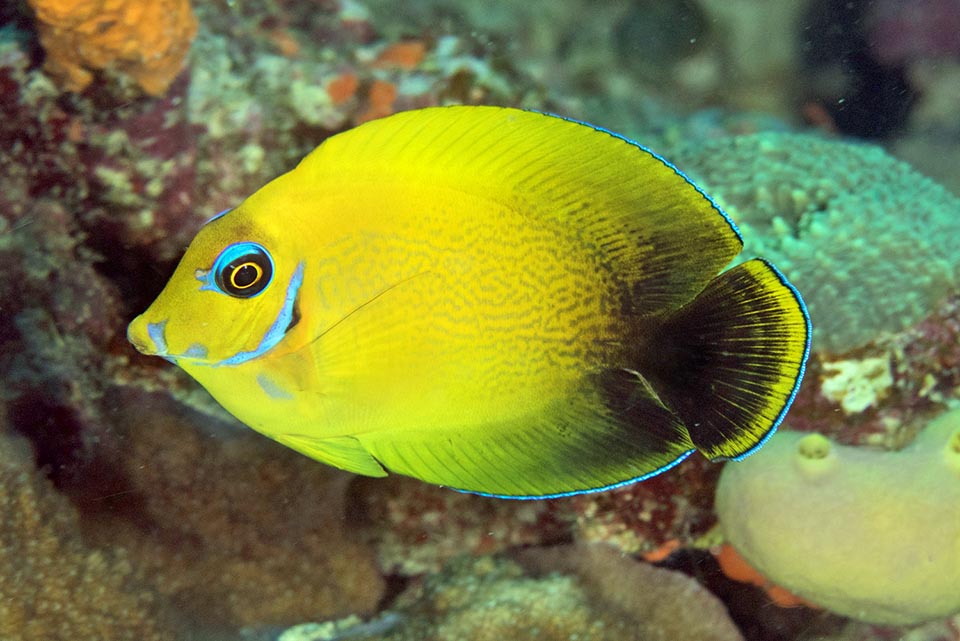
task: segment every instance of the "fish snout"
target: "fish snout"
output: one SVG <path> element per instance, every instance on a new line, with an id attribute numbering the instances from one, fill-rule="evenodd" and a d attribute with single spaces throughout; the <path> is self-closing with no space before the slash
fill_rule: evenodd
<path id="1" fill-rule="evenodd" d="M 158 323 L 148 323 L 144 316 L 140 315 L 129 324 L 127 330 L 127 339 L 138 351 L 146 355 L 164 355 L 166 348 L 164 330 L 165 321 Z"/>

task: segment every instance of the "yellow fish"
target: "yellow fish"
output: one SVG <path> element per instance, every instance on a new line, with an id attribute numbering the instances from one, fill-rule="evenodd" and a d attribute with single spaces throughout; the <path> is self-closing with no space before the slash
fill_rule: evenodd
<path id="1" fill-rule="evenodd" d="M 298 165 L 201 229 L 161 295 L 128 329 L 129 340 L 143 353 L 162 356 L 182 367 L 244 424 L 308 456 L 355 473 L 382 477 L 390 471 L 457 489 L 502 497 L 548 497 L 609 488 L 658 474 L 697 449 L 711 459 L 739 459 L 759 447 L 781 421 L 799 386 L 809 348 L 810 322 L 799 294 L 773 266 L 757 258 L 718 274 L 743 247 L 738 230 L 714 202 L 664 159 L 611 132 L 551 115 L 497 107 L 441 107 L 400 113 L 329 138 Z"/>

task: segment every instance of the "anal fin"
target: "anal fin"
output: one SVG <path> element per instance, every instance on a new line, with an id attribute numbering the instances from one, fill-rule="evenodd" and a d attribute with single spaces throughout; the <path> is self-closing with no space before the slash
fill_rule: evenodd
<path id="1" fill-rule="evenodd" d="M 506 498 L 546 498 L 602 490 L 637 481 L 659 473 L 679 462 L 694 448 L 679 418 L 659 402 L 633 371 L 613 368 L 593 375 L 585 375 L 579 388 L 568 395 L 559 395 L 539 412 L 496 423 L 476 426 L 455 426 L 439 431 L 417 433 L 408 430 L 368 433 L 358 436 L 366 449 L 390 471 L 464 491 Z"/>

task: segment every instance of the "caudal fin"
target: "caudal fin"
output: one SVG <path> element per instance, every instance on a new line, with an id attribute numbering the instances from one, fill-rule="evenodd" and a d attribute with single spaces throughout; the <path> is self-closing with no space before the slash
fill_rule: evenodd
<path id="1" fill-rule="evenodd" d="M 805 305 L 797 292 L 777 269 L 762 259 L 754 259 L 720 274 L 691 302 L 672 315 L 658 331 L 643 371 L 667 405 L 677 413 L 687 427 L 691 440 L 698 450 L 710 459 L 739 459 L 755 451 L 771 435 L 786 413 L 799 387 L 809 350 L 811 327 Z"/>

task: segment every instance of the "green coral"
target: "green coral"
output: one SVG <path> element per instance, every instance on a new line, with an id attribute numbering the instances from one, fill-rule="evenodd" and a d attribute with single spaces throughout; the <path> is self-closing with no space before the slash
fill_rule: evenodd
<path id="1" fill-rule="evenodd" d="M 956 281 L 960 259 L 956 240 L 960 235 L 960 199 L 878 147 L 805 134 L 765 133 L 724 138 L 682 147 L 670 157 L 728 211 L 742 229 L 745 242 L 744 257 L 762 255 L 776 264 L 797 286 L 809 306 L 814 327 L 814 348 L 838 354 L 870 342 L 884 332 L 896 332 L 928 315 Z"/>

